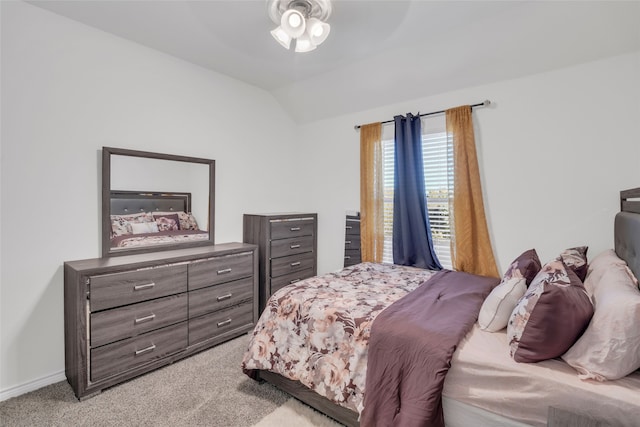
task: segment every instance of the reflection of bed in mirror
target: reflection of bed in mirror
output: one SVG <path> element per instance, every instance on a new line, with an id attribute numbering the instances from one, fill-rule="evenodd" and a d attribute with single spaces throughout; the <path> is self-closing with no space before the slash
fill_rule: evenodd
<path id="1" fill-rule="evenodd" d="M 112 190 L 110 199 L 111 241 L 111 249 L 116 251 L 121 249 L 156 245 L 167 245 L 206 241 L 210 238 L 207 229 L 202 229 L 191 208 L 191 193 L 135 191 L 122 191 Z"/>
<path id="2" fill-rule="evenodd" d="M 172 250 L 214 244 L 215 202 L 215 160 L 209 159 L 108 147 L 102 148 L 102 253 L 105 257 Z M 159 216 L 163 211 L 169 215 L 163 218 L 153 218 L 153 214 Z M 178 225 L 179 230 L 170 230 L 172 222 Z M 182 212 L 177 220 L 169 214 Z M 182 199 L 178 196 L 189 194 Z"/>

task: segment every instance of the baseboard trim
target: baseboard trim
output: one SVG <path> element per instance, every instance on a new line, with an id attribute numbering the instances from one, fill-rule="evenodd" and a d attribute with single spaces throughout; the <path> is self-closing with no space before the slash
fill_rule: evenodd
<path id="1" fill-rule="evenodd" d="M 11 387 L 0 391 L 0 402 L 41 388 L 61 381 L 66 380 L 65 371 L 60 371 L 23 384 Z"/>

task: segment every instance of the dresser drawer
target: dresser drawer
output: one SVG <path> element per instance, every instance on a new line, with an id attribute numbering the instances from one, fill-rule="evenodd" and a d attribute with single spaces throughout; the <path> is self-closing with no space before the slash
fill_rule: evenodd
<path id="1" fill-rule="evenodd" d="M 347 234 L 345 241 L 345 249 L 348 250 L 353 249 L 360 250 L 361 244 L 360 236 L 348 236 Z"/>
<path id="2" fill-rule="evenodd" d="M 276 277 L 314 267 L 315 263 L 315 256 L 312 252 L 308 253 L 298 254 L 280 258 L 275 258 L 271 260 L 271 273 L 272 277 Z"/>
<path id="3" fill-rule="evenodd" d="M 271 258 L 276 258 L 308 252 L 313 252 L 314 236 L 305 236 L 305 237 L 286 239 L 276 240 L 271 242 Z"/>
<path id="4" fill-rule="evenodd" d="M 125 371 L 148 362 L 159 359 L 170 354 L 186 349 L 187 345 L 187 321 L 161 329 L 91 350 L 91 380 L 95 382 L 99 380 Z"/>
<path id="5" fill-rule="evenodd" d="M 354 235 L 360 236 L 360 221 L 355 221 L 347 220 L 346 222 L 345 233 L 347 236 Z"/>
<path id="6" fill-rule="evenodd" d="M 306 236 L 310 236 L 314 234 L 315 222 L 311 217 L 307 219 L 279 220 L 273 220 L 270 222 L 271 232 L 271 239 L 275 240 L 294 237 Z"/>
<path id="7" fill-rule="evenodd" d="M 219 336 L 227 332 L 241 328 L 249 330 L 253 327 L 253 307 L 252 302 L 248 302 L 226 309 L 195 318 L 189 319 L 189 345 L 193 345 L 200 342 Z"/>
<path id="8" fill-rule="evenodd" d="M 344 265 L 345 267 L 361 263 L 361 254 L 360 250 L 345 250 Z"/>
<path id="9" fill-rule="evenodd" d="M 189 314 L 192 318 L 198 316 L 239 304 L 244 301 L 252 300 L 253 296 L 253 287 L 254 281 L 253 276 L 235 281 L 200 289 L 189 293 Z"/>
<path id="10" fill-rule="evenodd" d="M 290 284 L 292 284 L 304 279 L 314 276 L 314 272 L 313 268 L 295 272 L 275 278 L 270 279 L 270 289 L 272 294 L 281 288 Z"/>
<path id="11" fill-rule="evenodd" d="M 91 314 L 91 346 L 96 347 L 151 331 L 166 326 L 187 320 L 187 293 L 176 295 L 139 303 Z"/>
<path id="12" fill-rule="evenodd" d="M 253 253 L 248 252 L 244 253 L 224 256 L 194 262 L 189 265 L 189 290 L 197 289 L 216 284 L 233 281 L 238 279 L 252 276 L 253 272 Z"/>
<path id="13" fill-rule="evenodd" d="M 172 265 L 126 272 L 94 276 L 90 277 L 90 307 L 93 312 L 105 309 L 148 300 L 187 291 L 187 265 Z"/>

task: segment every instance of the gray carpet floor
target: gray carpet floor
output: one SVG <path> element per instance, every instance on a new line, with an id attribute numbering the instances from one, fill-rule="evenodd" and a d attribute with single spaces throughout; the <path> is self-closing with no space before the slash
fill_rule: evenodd
<path id="1" fill-rule="evenodd" d="M 4 427 L 25 426 L 201 426 L 248 427 L 258 422 L 288 400 L 289 396 L 266 383 L 259 384 L 242 373 L 240 363 L 249 340 L 248 334 L 191 357 L 106 390 L 96 396 L 79 403 L 66 380 L 26 394 L 0 402 L 0 424 Z"/>

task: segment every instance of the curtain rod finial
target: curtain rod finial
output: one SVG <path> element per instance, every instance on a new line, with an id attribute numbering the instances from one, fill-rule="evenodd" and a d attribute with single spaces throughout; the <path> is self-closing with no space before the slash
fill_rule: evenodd
<path id="1" fill-rule="evenodd" d="M 491 101 L 489 100 L 485 100 L 483 103 L 483 104 L 485 107 L 490 105 L 491 103 Z"/>

